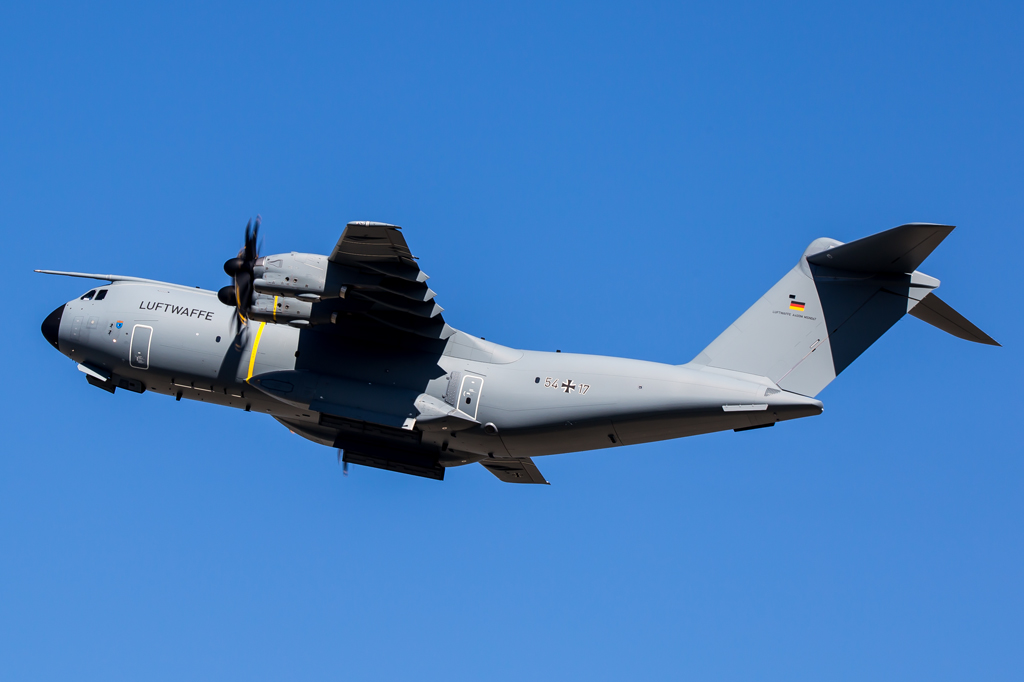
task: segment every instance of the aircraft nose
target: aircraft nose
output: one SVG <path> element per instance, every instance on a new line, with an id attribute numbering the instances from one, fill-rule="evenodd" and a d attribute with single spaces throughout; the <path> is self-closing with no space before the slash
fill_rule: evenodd
<path id="1" fill-rule="evenodd" d="M 43 335 L 50 344 L 55 348 L 59 350 L 58 343 L 58 335 L 63 311 L 65 306 L 61 305 L 48 315 L 43 322 L 41 326 L 41 330 Z"/>

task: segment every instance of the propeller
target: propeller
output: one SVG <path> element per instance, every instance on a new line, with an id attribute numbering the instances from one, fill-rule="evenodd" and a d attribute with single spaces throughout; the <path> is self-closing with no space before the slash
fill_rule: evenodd
<path id="1" fill-rule="evenodd" d="M 224 265 L 224 272 L 233 278 L 233 284 L 220 289 L 218 293 L 218 299 L 226 305 L 235 306 L 240 323 L 246 326 L 254 295 L 254 269 L 256 261 L 259 257 L 258 235 L 262 217 L 257 216 L 254 224 L 250 219 L 245 229 L 245 242 L 237 257 L 226 261 Z"/>

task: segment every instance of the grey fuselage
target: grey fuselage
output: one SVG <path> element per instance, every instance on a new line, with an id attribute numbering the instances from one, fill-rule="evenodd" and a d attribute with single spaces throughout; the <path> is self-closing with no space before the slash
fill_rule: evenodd
<path id="1" fill-rule="evenodd" d="M 351 422 L 392 431 L 404 428 L 420 447 L 435 451 L 441 466 L 453 466 L 487 459 L 522 458 L 663 440 L 716 431 L 768 426 L 782 420 L 820 414 L 820 401 L 780 389 L 768 378 L 700 365 L 674 365 L 602 356 L 515 350 L 457 331 L 431 352 L 353 342 L 315 327 L 300 329 L 284 324 L 250 322 L 239 333 L 234 309 L 219 302 L 215 292 L 168 284 L 120 281 L 94 289 L 104 298 L 76 299 L 55 311 L 55 347 L 93 377 L 108 377 L 111 385 L 269 414 L 303 437 L 328 446 L 338 446 L 339 433 Z M 458 409 L 462 422 L 430 427 L 425 419 L 416 424 L 423 401 Z M 337 404 L 331 416 L 313 408 Z M 264 378 L 256 389 L 253 378 Z"/>

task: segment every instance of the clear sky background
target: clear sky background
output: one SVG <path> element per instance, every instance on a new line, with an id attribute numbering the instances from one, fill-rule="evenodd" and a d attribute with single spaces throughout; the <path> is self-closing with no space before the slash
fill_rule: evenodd
<path id="1" fill-rule="evenodd" d="M 56 4 L 7 2 L 0 9 L 0 218 L 8 283 L 0 469 L 0 677 L 14 680 L 411 679 L 1020 680 L 1024 666 L 1024 480 L 1021 288 L 1024 200 L 1024 16 L 1019 3 L 782 3 L 460 4 Z M 503 485 L 478 465 L 450 471 L 443 483 L 358 467 L 345 479 L 332 450 L 302 440 L 267 417 L 152 395 L 99 392 L 40 336 L 39 324 L 53 308 L 89 289 L 89 282 L 32 274 L 33 268 L 115 272 L 217 289 L 227 283 L 221 264 L 238 251 L 247 219 L 263 215 L 266 251 L 329 252 L 348 219 L 399 223 L 454 326 L 508 345 L 686 363 L 795 264 L 806 245 L 821 235 L 848 241 L 913 220 L 959 226 L 921 268 L 942 280 L 941 296 L 1005 346 L 970 345 L 908 316 L 823 392 L 824 415 L 760 430 L 538 459 L 551 487 Z"/>

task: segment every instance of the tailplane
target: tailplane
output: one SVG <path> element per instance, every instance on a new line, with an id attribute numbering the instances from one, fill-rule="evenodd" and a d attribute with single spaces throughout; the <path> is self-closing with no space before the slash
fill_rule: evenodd
<path id="1" fill-rule="evenodd" d="M 907 313 L 961 338 L 991 345 L 1000 345 L 933 294 L 940 281 L 916 270 L 919 265 L 952 230 L 952 226 L 915 223 L 904 225 L 846 244 L 827 238 L 816 239 L 806 250 L 797 265 L 690 363 L 767 377 L 784 390 L 814 397 L 886 331 Z"/>

